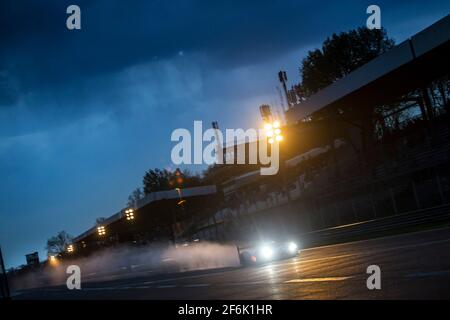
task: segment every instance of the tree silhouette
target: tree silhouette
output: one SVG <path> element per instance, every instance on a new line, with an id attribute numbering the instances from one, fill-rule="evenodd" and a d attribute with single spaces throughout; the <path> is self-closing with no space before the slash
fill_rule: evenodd
<path id="1" fill-rule="evenodd" d="M 300 102 L 320 90 L 345 76 L 361 66 L 392 48 L 395 44 L 394 40 L 388 37 L 385 29 L 376 29 L 370 30 L 364 27 L 361 27 L 354 30 L 337 34 L 335 33 L 324 41 L 321 49 L 309 51 L 307 57 L 302 60 L 300 70 L 302 82 L 294 86 L 293 93 Z"/>
<path id="2" fill-rule="evenodd" d="M 156 169 L 151 169 L 146 172 L 143 178 L 144 194 L 146 195 L 152 192 L 162 191 L 167 190 L 173 189 L 178 187 L 185 188 L 190 187 L 194 187 L 202 184 L 201 178 L 197 175 L 193 174 L 188 170 L 182 170 L 176 169 L 173 173 L 165 169 L 161 169 L 155 168 Z"/>
<path id="3" fill-rule="evenodd" d="M 56 254 L 64 252 L 69 244 L 71 244 L 73 237 L 70 235 L 65 231 L 59 231 L 56 236 L 53 236 L 47 240 L 46 251 L 47 249 L 48 254 Z"/>
<path id="4" fill-rule="evenodd" d="M 136 204 L 136 202 L 144 197 L 144 193 L 142 192 L 141 188 L 136 188 L 128 198 L 127 206 L 132 207 Z"/>

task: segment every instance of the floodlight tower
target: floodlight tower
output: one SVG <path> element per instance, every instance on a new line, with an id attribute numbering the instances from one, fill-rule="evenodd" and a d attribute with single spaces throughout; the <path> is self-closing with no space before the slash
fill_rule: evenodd
<path id="1" fill-rule="evenodd" d="M 279 76 L 279 80 L 283 87 L 283 88 L 286 98 L 288 109 L 290 109 L 291 108 L 291 104 L 288 91 L 287 88 L 287 84 L 286 86 L 287 80 L 287 75 L 285 71 L 279 71 L 278 76 Z"/>
<path id="2" fill-rule="evenodd" d="M 218 164 L 222 164 L 224 163 L 223 152 L 223 147 L 221 139 L 219 134 L 220 134 L 218 121 L 213 121 L 212 123 L 212 127 L 214 130 L 217 147 L 216 145 L 216 154 L 217 162 Z"/>

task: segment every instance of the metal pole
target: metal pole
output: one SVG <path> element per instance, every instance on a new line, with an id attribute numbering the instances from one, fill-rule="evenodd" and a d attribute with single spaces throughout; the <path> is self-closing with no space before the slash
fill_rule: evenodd
<path id="1" fill-rule="evenodd" d="M 218 230 L 217 221 L 215 215 L 215 214 L 212 216 L 215 229 L 215 236 L 217 243 L 219 240 Z"/>
<path id="2" fill-rule="evenodd" d="M 377 212 L 373 197 L 373 193 L 371 192 L 370 192 L 370 197 L 371 205 L 374 215 L 375 218 L 377 218 Z"/>
<path id="3" fill-rule="evenodd" d="M 355 221 L 358 221 L 358 216 L 355 206 L 353 198 L 352 197 L 351 202 L 352 209 L 355 219 Z"/>
<path id="4" fill-rule="evenodd" d="M 417 209 L 421 209 L 419 198 L 417 194 L 417 192 L 415 182 L 413 178 L 411 181 L 412 188 L 413 190 L 413 194 L 414 196 Z"/>
<path id="5" fill-rule="evenodd" d="M 216 142 L 216 154 L 217 164 L 221 164 L 225 163 L 223 148 L 223 145 L 219 135 L 220 131 L 219 130 L 219 125 L 217 121 L 212 122 L 212 124 L 214 130 Z"/>
<path id="6" fill-rule="evenodd" d="M 1 278 L 0 279 L 0 283 L 2 291 L 3 299 L 10 299 L 10 295 L 7 277 L 6 271 L 2 254 L 1 247 L 0 248 L 0 267 L 1 275 L 0 273 Z"/>
<path id="7" fill-rule="evenodd" d="M 435 166 L 433 169 L 435 176 L 438 187 L 439 193 L 441 200 L 441 204 L 444 204 L 445 202 L 445 200 L 443 192 L 441 183 L 441 179 L 440 178 L 437 170 Z"/>
<path id="8" fill-rule="evenodd" d="M 392 203 L 393 204 L 394 214 L 397 214 L 398 212 L 398 210 L 395 198 L 394 193 L 392 189 L 393 188 L 389 188 L 389 192 Z"/>
<path id="9" fill-rule="evenodd" d="M 286 84 L 287 78 L 286 72 L 284 71 L 280 71 L 278 75 L 279 75 L 279 80 L 283 87 L 284 92 L 285 92 L 288 109 L 292 108 L 291 107 L 291 103 L 289 97 L 289 95 Z"/>

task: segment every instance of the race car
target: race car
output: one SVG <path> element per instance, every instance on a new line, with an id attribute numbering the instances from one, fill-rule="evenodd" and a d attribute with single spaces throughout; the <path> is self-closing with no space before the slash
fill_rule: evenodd
<path id="1" fill-rule="evenodd" d="M 241 265 L 249 265 L 256 264 L 278 260 L 297 256 L 299 249 L 297 243 L 292 241 L 266 241 L 257 246 L 246 246 L 238 247 L 238 252 Z"/>

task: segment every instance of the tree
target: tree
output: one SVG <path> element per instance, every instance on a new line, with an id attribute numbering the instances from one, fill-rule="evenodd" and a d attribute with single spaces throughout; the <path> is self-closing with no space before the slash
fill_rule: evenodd
<path id="1" fill-rule="evenodd" d="M 142 192 L 141 188 L 136 188 L 128 198 L 127 206 L 132 207 L 136 204 L 138 200 L 142 199 L 144 196 L 143 192 Z"/>
<path id="2" fill-rule="evenodd" d="M 176 169 L 173 173 L 165 169 L 160 169 L 156 168 L 147 171 L 143 177 L 144 193 L 146 195 L 153 192 L 168 190 L 180 187 L 184 188 L 197 186 L 202 184 L 201 178 L 197 175 L 193 174 L 188 170 L 182 170 Z"/>
<path id="3" fill-rule="evenodd" d="M 70 235 L 65 231 L 61 231 L 57 233 L 57 235 L 52 237 L 47 240 L 46 251 L 47 249 L 48 254 L 56 254 L 61 253 L 65 251 L 68 245 L 72 244 L 73 237 Z"/>
<path id="4" fill-rule="evenodd" d="M 197 174 L 192 173 L 192 172 L 187 169 L 180 171 L 178 168 L 173 174 L 177 180 L 171 180 L 177 184 L 181 187 L 186 188 L 199 186 L 203 184 L 201 177 Z M 181 181 L 177 179 L 179 178 L 177 177 L 181 177 Z"/>
<path id="5" fill-rule="evenodd" d="M 256 170 L 259 170 L 259 166 L 250 164 L 240 165 L 239 166 L 233 165 L 222 165 L 214 164 L 209 166 L 203 171 L 202 176 L 202 180 L 205 185 L 212 184 L 219 186 L 226 181 L 236 176 Z"/>
<path id="6" fill-rule="evenodd" d="M 387 37 L 386 29 L 376 29 L 370 30 L 364 27 L 337 34 L 336 33 L 326 39 L 323 43 L 321 49 L 309 51 L 307 57 L 302 60 L 300 70 L 302 82 L 296 85 L 293 90 L 297 98 L 300 102 L 320 90 L 338 80 L 380 55 L 392 48 L 395 44 L 394 40 Z"/>
<path id="7" fill-rule="evenodd" d="M 162 169 L 154 168 L 156 169 L 151 169 L 146 172 L 143 178 L 144 194 L 147 195 L 151 193 L 151 192 L 155 192 L 169 189 L 169 180 L 170 172 L 165 169 L 161 170 Z"/>

